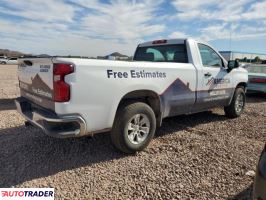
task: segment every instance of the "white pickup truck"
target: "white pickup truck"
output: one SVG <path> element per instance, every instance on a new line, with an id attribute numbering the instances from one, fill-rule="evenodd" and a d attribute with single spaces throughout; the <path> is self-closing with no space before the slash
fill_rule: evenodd
<path id="1" fill-rule="evenodd" d="M 25 117 L 28 122 L 41 128 L 48 135 L 61 138 L 91 135 L 102 132 L 111 131 L 111 137 L 115 146 L 122 151 L 130 153 L 144 149 L 153 138 L 156 128 L 161 126 L 163 119 L 167 117 L 204 111 L 216 107 L 224 107 L 225 113 L 228 117 L 238 117 L 243 111 L 245 104 L 245 94 L 248 78 L 247 70 L 240 68 L 236 61 L 227 61 L 214 49 L 210 45 L 190 39 L 174 39 L 172 40 L 159 40 L 148 42 L 138 45 L 133 60 L 129 62 L 104 60 L 68 58 L 60 57 L 36 58 L 27 58 L 19 59 L 18 75 L 21 95 L 16 101 L 17 110 Z"/>

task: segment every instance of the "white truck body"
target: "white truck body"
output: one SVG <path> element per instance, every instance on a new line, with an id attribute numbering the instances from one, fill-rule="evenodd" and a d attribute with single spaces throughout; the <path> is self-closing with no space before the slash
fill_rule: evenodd
<path id="1" fill-rule="evenodd" d="M 203 111 L 215 107 L 229 106 L 236 87 L 240 85 L 245 87 L 248 80 L 248 75 L 246 70 L 242 68 L 236 68 L 229 71 L 227 67 L 227 61 L 207 44 L 190 39 L 177 39 L 175 40 L 163 40 L 144 43 L 138 46 L 137 51 L 146 51 L 145 57 L 153 61 L 139 61 L 143 55 L 136 52 L 133 62 L 120 61 L 68 58 L 59 57 L 41 58 L 27 58 L 19 59 L 19 78 L 22 97 L 16 101 L 19 112 L 32 123 L 40 127 L 48 134 L 57 137 L 68 137 L 90 135 L 112 129 L 116 114 L 119 106 L 123 101 L 133 99 L 145 99 L 152 104 L 157 120 L 157 127 L 161 124 L 162 119 L 166 117 Z M 70 86 L 69 99 L 65 102 L 56 102 L 54 98 L 56 77 L 53 73 L 55 65 L 60 63 L 71 65 L 73 71 L 63 77 L 63 81 Z M 152 47 L 175 47 L 174 45 L 183 45 L 185 49 L 184 56 L 181 51 L 172 53 L 169 49 L 167 57 L 172 60 L 168 62 L 164 60 L 154 60 L 157 54 L 149 52 Z M 73 123 L 68 127 L 67 122 Z M 59 126 L 60 122 L 64 126 Z"/>

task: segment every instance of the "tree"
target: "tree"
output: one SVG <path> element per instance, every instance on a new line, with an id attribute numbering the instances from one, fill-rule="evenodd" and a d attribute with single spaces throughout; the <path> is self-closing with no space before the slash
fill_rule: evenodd
<path id="1" fill-rule="evenodd" d="M 260 63 L 261 61 L 260 57 L 258 56 L 257 55 L 254 59 L 255 64 L 256 63 Z"/>

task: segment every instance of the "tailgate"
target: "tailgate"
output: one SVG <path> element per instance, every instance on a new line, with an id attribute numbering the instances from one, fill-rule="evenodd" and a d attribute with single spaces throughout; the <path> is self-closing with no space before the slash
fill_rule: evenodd
<path id="1" fill-rule="evenodd" d="M 53 87 L 53 67 L 52 58 L 32 58 L 28 59 L 26 58 L 24 59 L 19 59 L 18 64 L 18 73 L 19 85 L 21 93 L 21 96 L 26 98 L 35 103 L 47 109 L 54 110 L 55 104 L 53 100 L 54 96 Z"/>

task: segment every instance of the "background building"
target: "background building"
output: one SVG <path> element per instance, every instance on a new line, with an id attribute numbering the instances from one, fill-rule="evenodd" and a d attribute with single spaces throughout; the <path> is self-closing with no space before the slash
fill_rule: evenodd
<path id="1" fill-rule="evenodd" d="M 122 60 L 126 61 L 128 60 L 132 60 L 132 57 L 127 56 L 119 53 L 120 52 L 115 52 L 111 54 L 106 56 L 98 56 L 97 59 L 101 59 L 116 60 Z"/>
<path id="2" fill-rule="evenodd" d="M 233 51 L 220 51 L 220 54 L 227 60 L 233 60 L 238 59 L 243 62 L 263 62 L 261 61 L 266 60 L 266 54 L 254 53 L 243 52 Z"/>

